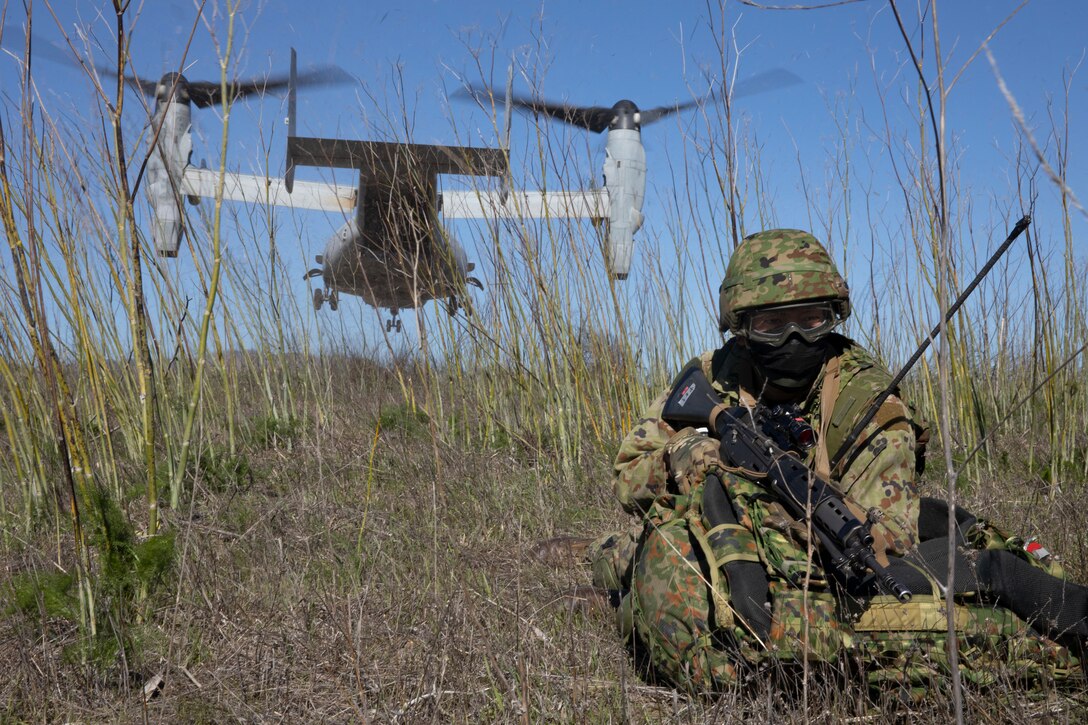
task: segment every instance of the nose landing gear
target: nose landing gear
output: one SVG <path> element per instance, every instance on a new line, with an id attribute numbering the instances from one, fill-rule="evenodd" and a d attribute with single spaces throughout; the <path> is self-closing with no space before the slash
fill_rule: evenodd
<path id="1" fill-rule="evenodd" d="M 313 305 L 315 311 L 319 311 L 325 302 L 328 302 L 331 310 L 336 311 L 338 308 L 338 294 L 336 290 L 331 290 L 326 287 L 324 289 L 320 288 L 314 290 L 313 297 Z M 308 280 L 323 276 L 323 269 L 319 268 L 313 268 L 304 273 L 304 280 Z M 322 255 L 317 255 L 315 259 L 318 264 L 323 264 L 323 259 Z"/>
<path id="2" fill-rule="evenodd" d="M 328 302 L 331 310 L 335 312 L 338 308 L 338 294 L 336 290 L 324 290 L 319 288 L 314 290 L 313 297 L 313 303 L 315 311 L 319 311 L 325 302 Z"/>

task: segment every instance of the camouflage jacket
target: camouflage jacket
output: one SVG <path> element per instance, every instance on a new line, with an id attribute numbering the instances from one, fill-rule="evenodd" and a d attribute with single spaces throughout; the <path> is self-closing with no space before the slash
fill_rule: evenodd
<path id="1" fill-rule="evenodd" d="M 866 510 L 875 506 L 884 513 L 883 530 L 890 554 L 903 554 L 913 545 L 917 535 L 918 499 L 915 478 L 920 469 L 921 451 L 918 438 L 925 439 L 925 424 L 900 397 L 893 395 L 887 399 L 832 477 L 838 489 Z M 706 459 L 716 457 L 717 444 L 691 428 L 676 431 L 660 418 L 667 391 L 652 403 L 623 441 L 614 464 L 613 486 L 616 496 L 627 512 L 657 516 L 679 505 L 706 473 Z M 823 443 L 832 456 L 877 395 L 889 385 L 891 377 L 859 344 L 835 333 L 829 337 L 839 359 L 839 391 Z M 702 368 L 727 405 L 738 405 L 745 394 L 756 400 L 760 392 L 759 376 L 742 340 L 732 337 L 723 347 L 699 356 Z M 800 403 L 805 418 L 816 431 L 821 430 L 821 394 L 827 366 L 804 401 Z"/>

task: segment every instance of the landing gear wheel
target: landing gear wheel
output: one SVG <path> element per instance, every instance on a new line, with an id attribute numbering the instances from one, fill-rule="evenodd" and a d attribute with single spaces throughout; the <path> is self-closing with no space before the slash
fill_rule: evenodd
<path id="1" fill-rule="evenodd" d="M 327 299 L 329 303 L 331 311 L 338 311 L 338 292 L 334 290 L 327 295 Z"/>
<path id="2" fill-rule="evenodd" d="M 385 330 L 387 333 L 392 332 L 394 320 L 390 319 L 386 321 Z"/>
<path id="3" fill-rule="evenodd" d="M 455 316 L 460 308 L 460 303 L 455 295 L 451 295 L 448 299 L 447 304 L 447 312 L 451 317 Z"/>
<path id="4" fill-rule="evenodd" d="M 326 298 L 322 289 L 315 289 L 313 293 L 313 304 L 315 312 L 320 310 L 324 303 Z"/>
<path id="5" fill-rule="evenodd" d="M 398 333 L 402 331 L 402 320 L 398 318 L 395 323 L 395 331 L 398 332 Z"/>

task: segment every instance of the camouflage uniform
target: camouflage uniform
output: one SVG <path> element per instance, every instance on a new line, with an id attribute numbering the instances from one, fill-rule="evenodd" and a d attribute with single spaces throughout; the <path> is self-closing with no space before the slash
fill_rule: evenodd
<path id="1" fill-rule="evenodd" d="M 914 689 L 945 669 L 945 620 L 941 596 L 917 597 L 909 606 L 879 595 L 863 603 L 839 596 L 813 557 L 805 524 L 793 520 L 761 485 L 721 469 L 717 442 L 691 428 L 676 430 L 660 418 L 667 393 L 655 400 L 622 442 L 614 466 L 614 492 L 624 509 L 643 518 L 639 528 L 600 537 L 589 549 L 595 585 L 625 593 L 617 613 L 621 632 L 645 655 L 655 675 L 685 690 L 717 689 L 734 683 L 741 672 L 771 662 L 814 660 L 835 663 L 847 656 L 876 685 L 892 680 Z M 927 432 L 918 415 L 899 396 L 890 395 L 831 477 L 859 510 L 880 509 L 885 518 L 873 528 L 880 556 L 906 554 L 917 540 L 918 496 L 914 482 Z M 825 251 L 810 234 L 778 229 L 751 237 L 735 252 L 729 268 L 767 269 L 748 286 L 748 307 L 788 300 L 835 299 L 842 318 L 849 314 L 847 290 Z M 825 455 L 834 453 L 875 398 L 891 381 L 890 375 L 853 341 L 832 333 L 825 337 L 830 359 L 799 404 L 806 420 L 822 435 Z M 1016 616 L 967 598 L 957 610 L 957 627 L 973 657 L 963 666 L 967 679 L 985 684 L 997 662 L 1018 663 L 1030 675 L 1064 676 L 1077 663 L 1064 649 L 1031 633 Z M 764 383 L 742 335 L 697 359 L 726 405 L 750 404 L 760 396 Z M 768 578 L 771 620 L 768 641 L 761 641 L 732 608 L 724 565 L 734 561 L 758 562 Z M 738 524 L 710 528 L 700 509 L 706 474 L 718 475 L 738 516 Z M 721 327 L 738 332 L 737 293 L 730 296 L 728 272 L 722 288 Z M 975 535 L 992 537 L 982 545 L 1003 546 L 1008 539 L 991 527 Z M 825 385 L 837 385 L 838 396 L 822 396 Z"/>

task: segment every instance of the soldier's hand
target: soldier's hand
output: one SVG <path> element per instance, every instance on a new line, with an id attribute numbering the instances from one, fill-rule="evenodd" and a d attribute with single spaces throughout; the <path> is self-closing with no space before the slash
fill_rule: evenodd
<path id="1" fill-rule="evenodd" d="M 681 494 L 686 494 L 703 481 L 708 473 L 723 468 L 719 452 L 720 446 L 719 442 L 692 428 L 684 428 L 673 436 L 665 446 L 665 460 L 669 473 L 676 483 Z"/>

